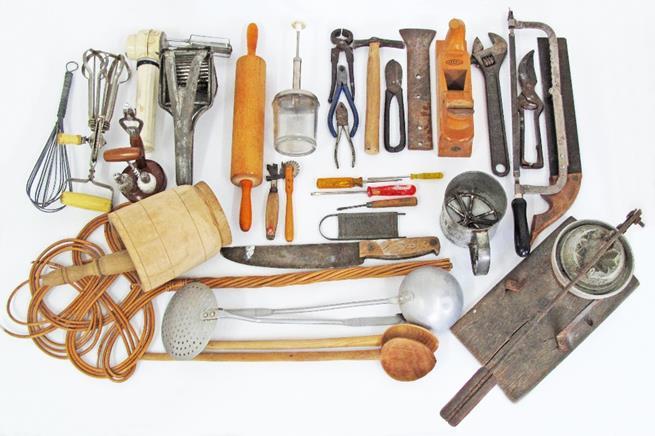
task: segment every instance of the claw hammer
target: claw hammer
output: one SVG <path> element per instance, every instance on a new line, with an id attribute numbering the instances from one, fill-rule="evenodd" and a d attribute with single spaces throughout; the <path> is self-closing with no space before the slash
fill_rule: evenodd
<path id="1" fill-rule="evenodd" d="M 379 153 L 379 133 L 380 129 L 379 125 L 380 119 L 380 57 L 379 50 L 381 47 L 402 48 L 406 47 L 402 41 L 383 39 L 376 37 L 372 37 L 368 39 L 353 40 L 353 49 L 369 46 L 367 69 L 366 113 L 365 134 L 365 152 L 371 154 L 375 154 Z"/>

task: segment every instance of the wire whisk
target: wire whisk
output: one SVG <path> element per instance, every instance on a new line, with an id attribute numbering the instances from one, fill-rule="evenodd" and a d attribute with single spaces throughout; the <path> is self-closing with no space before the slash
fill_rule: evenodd
<path id="1" fill-rule="evenodd" d="M 64 81 L 56 121 L 52 131 L 45 144 L 28 178 L 26 185 L 26 194 L 33 205 L 42 212 L 51 213 L 62 209 L 66 206 L 58 202 L 62 194 L 66 189 L 70 190 L 72 185 L 70 181 L 71 173 L 66 146 L 58 144 L 57 139 L 58 135 L 63 132 L 63 121 L 65 117 L 74 73 L 79 67 L 78 62 L 71 61 L 66 64 L 66 71 L 64 75 Z"/>

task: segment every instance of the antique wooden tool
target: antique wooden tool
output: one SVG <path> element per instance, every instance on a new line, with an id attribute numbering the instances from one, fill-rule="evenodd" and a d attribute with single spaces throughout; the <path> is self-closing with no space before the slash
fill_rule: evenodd
<path id="1" fill-rule="evenodd" d="M 451 328 L 453 332 L 483 365 L 441 411 L 441 416 L 455 427 L 497 383 L 511 400 L 516 401 L 533 388 L 590 334 L 639 284 L 633 274 L 634 262 L 630 248 L 623 235 L 634 223 L 643 226 L 640 210 L 633 210 L 617 228 L 597 221 L 577 221 L 570 217 L 528 257 L 512 271 Z"/>
<path id="2" fill-rule="evenodd" d="M 400 33 L 405 43 L 407 51 L 407 74 L 408 118 L 407 147 L 411 150 L 429 150 L 433 149 L 432 132 L 431 99 L 430 80 L 430 64 L 429 47 L 437 32 L 427 29 L 400 29 Z"/>
<path id="3" fill-rule="evenodd" d="M 294 240 L 294 220 L 293 201 L 294 179 L 299 174 L 300 167 L 297 161 L 286 161 L 282 166 L 284 176 L 286 200 L 285 211 L 285 238 L 288 243 Z"/>
<path id="4" fill-rule="evenodd" d="M 471 87 L 471 72 L 470 55 L 467 50 L 467 44 L 465 38 L 465 23 L 458 19 L 452 19 L 449 23 L 449 29 L 445 39 L 436 42 L 438 111 L 439 115 L 438 132 L 439 144 L 438 155 L 446 157 L 470 157 L 472 152 L 472 144 L 474 132 L 473 121 L 474 106 Z"/>
<path id="5" fill-rule="evenodd" d="M 368 39 L 358 40 L 354 40 L 352 45 L 354 49 L 362 47 L 369 47 L 367 70 L 366 110 L 365 133 L 365 152 L 371 154 L 379 154 L 380 114 L 380 48 L 387 47 L 403 49 L 405 47 L 402 41 L 383 39 L 376 37 L 372 37 Z"/>
<path id="6" fill-rule="evenodd" d="M 543 23 L 516 21 L 511 10 L 508 15 L 512 119 L 512 163 L 515 191 L 512 207 L 514 218 L 514 229 L 515 249 L 517 254 L 524 257 L 529 254 L 531 244 L 541 232 L 565 213 L 576 198 L 581 183 L 581 168 L 571 80 L 566 43 L 562 38 L 558 38 L 551 27 Z M 515 29 L 535 29 L 543 31 L 548 39 L 540 44 L 540 64 L 542 68 L 542 83 L 545 89 L 544 100 L 551 176 L 549 185 L 532 185 L 522 184 L 520 179 L 521 167 L 521 127 L 518 94 L 518 86 L 515 35 Z M 549 205 L 549 209 L 545 213 L 533 216 L 532 234 L 527 222 L 527 205 L 524 196 L 528 194 L 540 194 Z M 569 166 L 572 172 L 569 177 Z"/>
<path id="7" fill-rule="evenodd" d="M 260 185 L 263 178 L 263 153 L 264 131 L 265 96 L 266 64 L 264 60 L 255 54 L 258 37 L 258 27 L 253 23 L 249 23 L 247 33 L 248 53 L 239 58 L 236 65 L 233 128 L 232 137 L 231 182 L 242 189 L 239 224 L 242 231 L 248 231 L 252 223 L 252 214 L 251 191 L 252 187 Z"/>
<path id="8" fill-rule="evenodd" d="M 406 179 L 415 180 L 437 180 L 443 178 L 443 172 L 431 172 L 429 173 L 412 173 L 407 175 L 397 176 L 371 177 L 366 178 L 358 177 L 346 177 L 324 178 L 318 178 L 316 181 L 316 187 L 320 189 L 341 189 L 346 188 L 361 187 L 367 184 L 371 183 L 394 182 Z"/>
<path id="9" fill-rule="evenodd" d="M 120 237 L 126 249 L 93 260 L 85 264 L 60 268 L 42 277 L 42 285 L 54 286 L 66 283 L 73 283 L 85 277 L 113 275 L 136 270 L 144 291 L 150 290 L 182 274 L 218 253 L 221 247 L 231 243 L 231 232 L 221 206 L 213 192 L 206 183 L 200 182 L 193 186 L 183 186 L 163 192 L 108 214 L 109 221 Z"/>
<path id="10" fill-rule="evenodd" d="M 363 264 L 367 258 L 391 260 L 397 260 L 418 257 L 432 253 L 438 256 L 440 249 L 440 244 L 437 237 L 413 237 L 396 239 L 322 244 L 300 244 L 283 246 L 279 245 L 228 247 L 221 249 L 221 255 L 230 260 L 247 265 L 280 268 L 335 268 Z"/>
<path id="11" fill-rule="evenodd" d="M 164 33 L 158 30 L 148 29 L 128 36 L 126 51 L 127 57 L 136 61 L 137 88 L 136 93 L 136 113 L 143 122 L 143 127 L 141 133 L 144 147 L 147 152 L 154 152 L 155 144 L 157 100 L 157 94 L 159 87 L 160 66 L 159 62 L 162 42 L 165 38 Z"/>

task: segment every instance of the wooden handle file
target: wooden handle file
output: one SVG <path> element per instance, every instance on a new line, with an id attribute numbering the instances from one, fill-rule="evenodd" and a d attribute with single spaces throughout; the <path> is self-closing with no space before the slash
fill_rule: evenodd
<path id="1" fill-rule="evenodd" d="M 258 37 L 258 27 L 252 22 L 248 27 L 247 34 L 248 53 L 238 59 L 236 68 L 231 168 L 231 180 L 233 184 L 242 188 L 242 198 L 239 222 L 242 231 L 248 231 L 252 223 L 252 209 L 250 195 L 251 188 L 261 184 L 263 177 L 263 147 L 264 131 L 266 63 L 263 59 L 255 54 Z"/>

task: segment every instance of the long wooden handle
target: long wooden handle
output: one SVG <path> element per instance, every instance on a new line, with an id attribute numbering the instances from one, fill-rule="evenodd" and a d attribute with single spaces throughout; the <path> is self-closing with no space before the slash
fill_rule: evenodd
<path id="1" fill-rule="evenodd" d="M 481 367 L 447 404 L 441 410 L 440 415 L 452 426 L 457 426 L 497 383 L 493 373 L 485 367 Z"/>
<path id="2" fill-rule="evenodd" d="M 245 232 L 250 230 L 252 222 L 252 211 L 251 190 L 253 185 L 252 181 L 247 179 L 243 179 L 240 183 L 242 191 L 240 206 L 240 214 L 239 221 L 241 230 Z"/>
<path id="3" fill-rule="evenodd" d="M 277 188 L 271 188 L 268 194 L 266 204 L 265 219 L 266 237 L 269 241 L 275 239 L 276 232 L 277 228 L 279 211 L 279 196 Z"/>
<path id="4" fill-rule="evenodd" d="M 293 205 L 293 199 L 292 201 L 293 193 L 293 168 L 289 165 L 285 165 L 285 187 L 286 199 L 285 222 L 285 238 L 287 242 L 292 242 L 294 238 L 294 228 Z"/>
<path id="5" fill-rule="evenodd" d="M 327 351 L 285 352 L 238 352 L 220 353 L 202 352 L 192 360 L 199 361 L 227 361 L 250 362 L 279 361 L 324 361 L 347 360 L 380 360 L 380 349 L 373 349 L 371 350 Z M 142 356 L 142 360 L 161 361 L 169 361 L 174 360 L 166 353 L 147 353 Z"/>
<path id="6" fill-rule="evenodd" d="M 365 136 L 365 152 L 369 154 L 375 154 L 379 153 L 380 92 L 380 55 L 379 53 L 380 43 L 371 43 L 369 46 L 367 72 L 367 100 L 366 113 Z"/>
<path id="7" fill-rule="evenodd" d="M 364 336 L 333 338 L 303 339 L 267 340 L 233 341 L 210 341 L 204 351 L 249 350 L 288 350 L 338 348 L 365 347 L 381 347 L 382 335 L 371 335 L 369 336 Z"/>
<path id="8" fill-rule="evenodd" d="M 113 275 L 136 270 L 127 250 L 117 252 L 94 259 L 86 264 L 66 267 L 56 270 L 46 275 L 42 276 L 42 285 L 47 286 L 55 286 L 67 283 L 73 283 L 85 277 Z"/>
<path id="9" fill-rule="evenodd" d="M 104 160 L 107 162 L 115 162 L 134 161 L 142 157 L 143 157 L 143 149 L 136 147 L 124 147 L 120 148 L 117 148 L 106 150 L 103 155 Z"/>
<path id="10" fill-rule="evenodd" d="M 440 250 L 440 244 L 437 237 L 417 237 L 415 238 L 403 238 L 386 240 L 370 241 L 361 241 L 359 244 L 359 253 L 361 258 L 372 258 L 392 260 L 404 259 L 422 256 L 431 253 L 438 255 Z"/>

